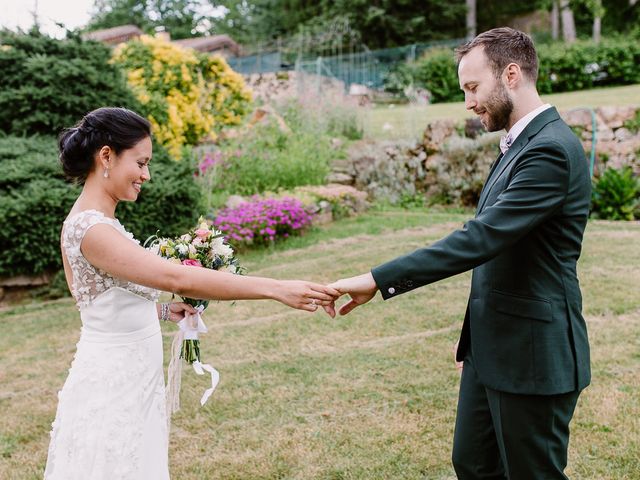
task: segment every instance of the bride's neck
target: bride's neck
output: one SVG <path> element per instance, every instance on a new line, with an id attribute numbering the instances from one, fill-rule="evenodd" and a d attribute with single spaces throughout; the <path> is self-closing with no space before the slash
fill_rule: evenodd
<path id="1" fill-rule="evenodd" d="M 86 181 L 80 195 L 76 201 L 74 207 L 78 207 L 78 210 L 83 210 L 94 209 L 100 211 L 106 216 L 111 217 L 115 217 L 115 211 L 118 201 L 110 195 L 102 186 L 99 182 L 96 182 L 94 177 L 90 176 Z"/>

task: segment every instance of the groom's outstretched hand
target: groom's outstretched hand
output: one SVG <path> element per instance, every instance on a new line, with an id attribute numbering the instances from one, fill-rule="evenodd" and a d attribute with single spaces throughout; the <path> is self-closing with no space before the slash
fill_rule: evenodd
<path id="1" fill-rule="evenodd" d="M 357 307 L 366 303 L 374 297 L 378 289 L 371 272 L 357 276 L 339 280 L 329 285 L 329 287 L 333 288 L 342 294 L 347 294 L 351 297 L 350 301 L 340 307 L 339 311 L 340 315 L 346 315 Z"/>

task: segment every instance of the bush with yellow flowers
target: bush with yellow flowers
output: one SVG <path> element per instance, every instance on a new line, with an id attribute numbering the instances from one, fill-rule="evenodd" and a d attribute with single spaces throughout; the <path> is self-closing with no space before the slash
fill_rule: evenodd
<path id="1" fill-rule="evenodd" d="M 224 127 L 239 124 L 243 116 L 248 110 L 251 100 L 251 94 L 240 75 L 233 71 L 222 57 L 207 55 L 175 45 L 164 39 L 143 35 L 137 40 L 123 44 L 114 50 L 113 61 L 126 70 L 129 84 L 143 106 L 143 112 L 151 122 L 154 136 L 164 145 L 175 158 L 180 158 L 183 145 L 194 145 L 205 139 L 214 140 Z"/>

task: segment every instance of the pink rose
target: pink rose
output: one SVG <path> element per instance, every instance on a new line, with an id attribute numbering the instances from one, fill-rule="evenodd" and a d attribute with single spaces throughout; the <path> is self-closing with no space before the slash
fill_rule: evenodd
<path id="1" fill-rule="evenodd" d="M 186 259 L 182 261 L 182 265 L 200 267 L 202 267 L 202 265 L 200 261 L 195 259 Z"/>
<path id="2" fill-rule="evenodd" d="M 197 229 L 196 231 L 195 229 L 195 234 L 200 238 L 204 239 L 208 238 L 211 234 L 211 231 L 207 229 Z"/>

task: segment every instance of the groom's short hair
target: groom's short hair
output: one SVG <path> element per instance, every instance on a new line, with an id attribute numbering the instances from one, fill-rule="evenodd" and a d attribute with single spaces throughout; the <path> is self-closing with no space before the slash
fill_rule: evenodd
<path id="1" fill-rule="evenodd" d="M 482 47 L 496 78 L 499 78 L 506 66 L 511 63 L 518 64 L 525 77 L 535 84 L 538 76 L 538 57 L 532 40 L 526 33 L 507 27 L 500 27 L 481 33 L 473 39 L 455 49 L 456 61 L 458 65 L 463 57 L 476 47 Z"/>

